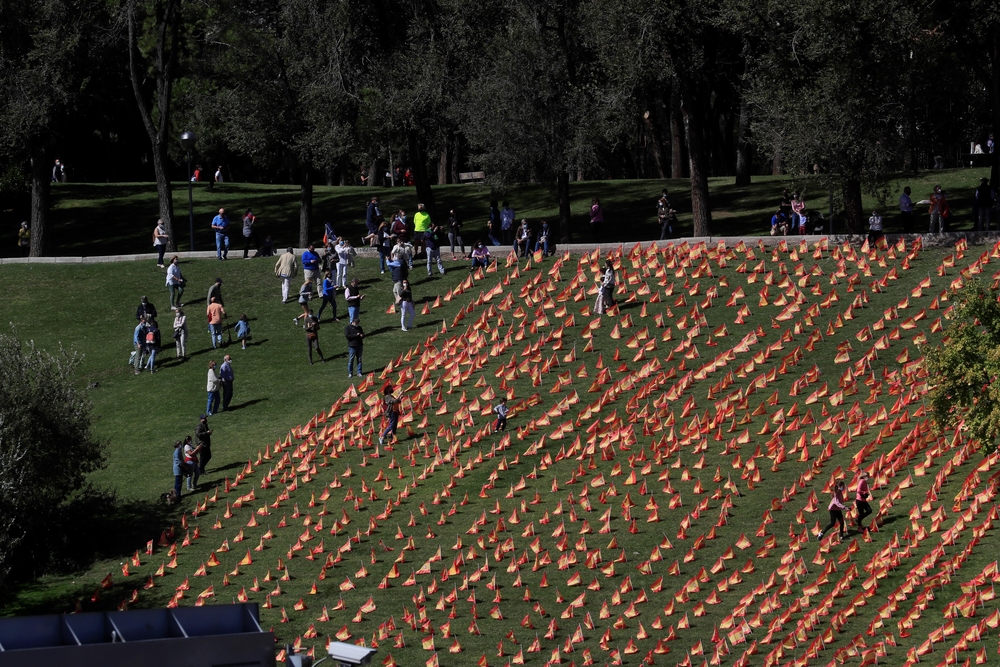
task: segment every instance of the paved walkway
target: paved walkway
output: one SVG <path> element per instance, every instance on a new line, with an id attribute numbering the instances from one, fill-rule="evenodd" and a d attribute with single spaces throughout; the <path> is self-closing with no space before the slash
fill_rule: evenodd
<path id="1" fill-rule="evenodd" d="M 647 248 L 651 243 L 660 246 L 685 243 L 692 244 L 703 242 L 712 247 L 723 241 L 729 248 L 741 242 L 757 245 L 761 241 L 766 246 L 776 245 L 782 241 L 794 243 L 804 240 L 811 244 L 824 238 L 837 245 L 846 241 L 860 244 L 866 238 L 861 235 L 806 235 L 802 236 L 746 236 L 740 237 L 726 236 L 692 237 L 672 239 L 665 241 L 628 241 L 597 244 L 593 243 L 581 243 L 561 244 L 557 247 L 559 252 L 569 251 L 572 255 L 590 252 L 599 247 L 603 252 L 617 247 L 629 251 L 637 242 Z M 156 262 L 157 253 L 72 257 L 66 256 L 0 258 L 0 265 L 15 264 L 97 264 L 113 262 L 142 261 Z M 901 237 L 905 238 L 908 244 L 921 237 L 924 246 L 950 246 L 960 239 L 966 239 L 973 245 L 997 243 L 1000 239 L 1000 232 L 952 232 L 941 234 L 886 234 L 888 242 L 895 242 Z M 184 259 L 198 258 L 205 259 L 215 259 L 215 250 L 203 251 L 167 253 L 165 261 L 175 254 Z M 372 247 L 356 247 L 359 256 L 378 256 Z M 495 254 L 499 251 L 506 255 L 509 246 L 490 247 Z M 242 261 L 242 257 L 238 255 L 228 261 Z M 296 253 L 300 255 L 303 249 L 295 248 Z M 447 257 L 449 251 L 445 250 L 442 254 Z"/>

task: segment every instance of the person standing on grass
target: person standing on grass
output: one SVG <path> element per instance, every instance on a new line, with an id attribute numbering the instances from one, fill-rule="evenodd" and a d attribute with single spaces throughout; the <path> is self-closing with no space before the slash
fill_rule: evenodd
<path id="1" fill-rule="evenodd" d="M 868 242 L 869 246 L 874 246 L 883 236 L 883 222 L 882 217 L 877 210 L 873 210 L 872 214 L 869 219 L 869 227 Z"/>
<path id="2" fill-rule="evenodd" d="M 220 380 L 215 370 L 217 363 L 213 360 L 208 361 L 207 386 L 207 401 L 205 414 L 209 416 L 215 414 L 218 410 L 220 402 Z"/>
<path id="3" fill-rule="evenodd" d="M 345 337 L 347 341 L 348 349 L 348 369 L 349 373 L 348 378 L 353 378 L 355 362 L 357 366 L 357 373 L 359 377 L 363 374 L 362 363 L 364 340 L 364 332 L 358 318 L 355 316 L 345 328 Z"/>
<path id="4" fill-rule="evenodd" d="M 313 358 L 312 354 L 314 346 L 322 362 L 326 362 L 320 347 L 318 335 L 320 327 L 319 319 L 309 310 L 305 319 L 304 326 L 306 334 L 307 342 L 308 357 L 310 365 L 313 365 Z"/>
<path id="5" fill-rule="evenodd" d="M 590 223 L 595 242 L 600 240 L 600 229 L 604 222 L 603 210 L 600 203 L 599 199 L 595 197 L 592 199 L 592 203 L 590 209 Z"/>
<path id="6" fill-rule="evenodd" d="M 133 337 L 133 348 L 132 361 L 135 375 L 139 375 L 143 366 L 143 359 L 145 351 L 145 339 L 147 326 L 145 316 L 140 316 L 138 323 L 134 330 Z"/>
<path id="7" fill-rule="evenodd" d="M 172 257 L 166 273 L 166 285 L 168 288 L 170 299 L 170 307 L 177 308 L 183 307 L 182 298 L 186 281 L 181 272 L 179 265 L 179 257 L 175 255 Z"/>
<path id="8" fill-rule="evenodd" d="M 179 440 L 174 442 L 174 449 L 172 459 L 172 465 L 174 477 L 174 490 L 175 496 L 178 500 L 181 495 L 183 478 L 185 474 L 184 451 L 182 441 Z"/>
<path id="9" fill-rule="evenodd" d="M 410 285 L 407 279 L 402 280 L 398 291 L 397 302 L 400 308 L 400 315 L 401 329 L 405 332 L 412 328 L 413 322 L 415 315 L 412 292 Z"/>
<path id="10" fill-rule="evenodd" d="M 394 391 L 392 385 L 388 385 L 384 388 L 382 402 L 384 423 L 386 423 L 386 427 L 379 436 L 379 444 L 384 445 L 387 439 L 391 436 L 395 437 L 399 420 L 401 400 L 394 395 Z"/>
<path id="11" fill-rule="evenodd" d="M 458 259 L 455 251 L 456 244 L 460 247 L 461 253 L 465 255 L 465 249 L 461 234 L 461 228 L 463 224 L 454 208 L 449 211 L 448 226 L 448 237 L 450 244 L 452 262 Z"/>
<path id="12" fill-rule="evenodd" d="M 199 449 L 200 458 L 198 468 L 201 474 L 205 474 L 207 470 L 208 464 L 212 458 L 211 443 L 211 436 L 213 432 L 209 427 L 206 415 L 201 415 L 200 419 L 195 431 L 195 440 Z"/>
<path id="13" fill-rule="evenodd" d="M 217 300 L 221 306 L 225 307 L 225 302 L 221 291 L 223 282 L 221 277 L 217 277 L 209 289 L 206 298 L 206 302 L 210 303 L 213 298 Z"/>
<path id="14" fill-rule="evenodd" d="M 158 268 L 164 268 L 163 260 L 169 237 L 163 221 L 161 217 L 154 228 L 152 238 L 152 244 L 158 253 L 158 257 L 157 264 Z"/>
<path id="15" fill-rule="evenodd" d="M 229 221 L 224 208 L 220 208 L 218 215 L 213 218 L 211 227 L 215 234 L 217 253 L 217 260 L 222 261 L 228 259 L 229 241 L 228 233 L 229 225 Z"/>
<path id="16" fill-rule="evenodd" d="M 211 302 L 207 308 L 206 312 L 210 334 L 212 338 L 212 347 L 215 349 L 222 345 L 222 330 L 223 320 L 225 316 L 225 310 L 219 302 L 217 297 L 212 297 Z"/>
<path id="17" fill-rule="evenodd" d="M 249 259 L 249 251 L 252 243 L 257 251 L 259 249 L 259 245 L 257 241 L 257 236 L 254 227 L 256 221 L 256 217 L 253 213 L 251 208 L 247 208 L 242 221 L 242 232 L 244 239 L 243 259 Z"/>
<path id="18" fill-rule="evenodd" d="M 364 295 L 361 294 L 359 280 L 355 277 L 345 290 L 345 300 L 348 307 L 349 321 L 352 322 L 358 319 L 360 312 L 360 308 Z"/>
<path id="19" fill-rule="evenodd" d="M 996 203 L 995 193 L 989 183 L 989 178 L 982 177 L 980 186 L 975 190 L 974 197 L 977 208 L 977 231 L 989 231 L 992 211 Z"/>
<path id="20" fill-rule="evenodd" d="M 161 342 L 160 333 L 155 319 L 151 319 L 147 321 L 147 327 L 145 337 L 145 349 L 148 356 L 148 360 L 146 366 L 150 373 L 155 373 L 155 361 L 158 350 L 159 351 Z"/>
<path id="21" fill-rule="evenodd" d="M 828 506 L 830 517 L 830 522 L 821 532 L 817 539 L 821 541 L 828 531 L 838 525 L 841 539 L 846 537 L 847 532 L 844 514 L 847 504 L 846 484 L 842 481 L 838 481 L 835 487 L 833 496 Z"/>
<path id="22" fill-rule="evenodd" d="M 490 241 L 494 246 L 501 246 L 501 241 L 499 237 L 503 238 L 503 233 L 501 229 L 501 216 L 496 199 L 490 202 L 489 214 L 487 222 L 487 234 Z"/>
<path id="23" fill-rule="evenodd" d="M 299 290 L 298 302 L 304 311 L 293 319 L 293 325 L 298 326 L 298 320 L 303 318 L 303 325 L 310 312 L 309 303 L 313 295 L 313 285 L 311 281 L 307 279 L 305 279 Z"/>
<path id="24" fill-rule="evenodd" d="M 351 258 L 351 247 L 343 237 L 339 237 L 334 250 L 337 258 L 336 267 L 336 287 L 346 289 L 347 285 L 347 273 Z"/>
<path id="25" fill-rule="evenodd" d="M 186 355 L 186 343 L 188 335 L 188 329 L 186 321 L 186 316 L 184 312 L 181 308 L 176 308 L 173 326 L 173 337 L 175 341 L 175 348 L 177 353 L 177 357 L 183 359 Z"/>
<path id="26" fill-rule="evenodd" d="M 445 275 L 445 269 L 441 257 L 441 251 L 442 233 L 440 227 L 432 224 L 430 229 L 425 234 L 424 241 L 427 257 L 427 275 L 432 276 L 432 263 L 436 262 L 437 267 L 441 275 Z"/>
<path id="27" fill-rule="evenodd" d="M 947 196 L 943 191 L 941 185 L 935 185 L 929 200 L 929 208 L 930 222 L 929 233 L 943 233 L 946 219 L 949 214 L 949 209 L 947 200 Z"/>
<path id="28" fill-rule="evenodd" d="M 603 299 L 603 304 L 605 310 L 615 305 L 614 293 L 616 285 L 616 275 L 614 267 L 610 259 L 606 260 L 605 267 L 601 282 L 601 287 Z"/>
<path id="29" fill-rule="evenodd" d="M 381 221 L 382 215 L 378 206 L 378 197 L 373 195 L 366 208 L 366 225 L 367 229 L 370 234 L 375 233 Z"/>
<path id="30" fill-rule="evenodd" d="M 315 246 L 311 243 L 302 255 L 301 262 L 304 274 L 304 280 L 315 283 L 314 292 L 318 294 L 320 275 L 319 271 L 320 263 L 320 257 L 315 251 Z"/>
<path id="31" fill-rule="evenodd" d="M 219 378 L 221 386 L 222 397 L 221 408 L 222 412 L 228 410 L 232 399 L 234 387 L 234 375 L 231 363 L 232 362 L 231 355 L 224 355 L 224 360 L 219 370 Z"/>
<path id="32" fill-rule="evenodd" d="M 327 305 L 330 305 L 332 310 L 332 317 L 333 321 L 338 321 L 337 314 L 336 292 L 337 282 L 333 279 L 331 271 L 326 270 L 322 286 L 322 302 L 316 319 L 321 319 L 323 311 Z"/>
<path id="33" fill-rule="evenodd" d="M 18 231 L 18 245 L 21 250 L 22 256 L 28 257 L 30 250 L 30 228 L 27 221 L 22 221 L 21 225 Z"/>
<path id="34" fill-rule="evenodd" d="M 431 228 L 432 224 L 430 215 L 426 212 L 424 203 L 419 203 L 417 207 L 417 211 L 413 217 L 414 233 L 413 237 L 414 255 L 418 257 L 424 248 L 425 238 L 426 234 Z"/>
<path id="35" fill-rule="evenodd" d="M 140 303 L 137 308 L 135 316 L 137 320 L 145 319 L 147 320 L 157 318 L 157 311 L 154 305 L 148 301 L 148 297 L 144 295 L 141 299 Z"/>
<path id="36" fill-rule="evenodd" d="M 189 435 L 185 440 L 183 447 L 183 454 L 184 468 L 188 474 L 187 491 L 194 491 L 198 484 L 198 480 L 201 473 L 198 458 L 200 451 L 200 446 L 196 446 Z"/>
<path id="37" fill-rule="evenodd" d="M 280 256 L 276 263 L 274 271 L 276 276 L 282 281 L 281 289 L 282 297 L 282 303 L 287 303 L 289 296 L 290 282 L 297 274 L 297 260 L 295 256 L 293 248 L 289 247 L 285 253 Z"/>
<path id="38" fill-rule="evenodd" d="M 855 506 L 857 510 L 856 526 L 858 530 L 862 530 L 865 518 L 872 514 L 872 509 L 868 501 L 872 498 L 869 484 L 870 476 L 867 471 L 863 471 L 860 475 L 856 488 L 855 501 Z"/>
<path id="39" fill-rule="evenodd" d="M 385 273 L 386 265 L 392 250 L 392 239 L 386 222 L 382 220 L 379 224 L 376 234 L 376 245 L 378 250 L 380 271 L 381 275 Z"/>

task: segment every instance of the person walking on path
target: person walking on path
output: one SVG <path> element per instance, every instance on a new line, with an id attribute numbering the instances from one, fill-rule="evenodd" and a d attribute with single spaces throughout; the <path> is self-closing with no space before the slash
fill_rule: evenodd
<path id="1" fill-rule="evenodd" d="M 186 315 L 182 309 L 176 308 L 173 325 L 173 337 L 175 341 L 175 347 L 177 354 L 177 358 L 185 359 L 186 353 L 186 343 L 188 335 L 188 328 L 186 320 Z"/>
<path id="2" fill-rule="evenodd" d="M 337 321 L 336 282 L 333 278 L 330 270 L 326 271 L 322 285 L 322 302 L 316 318 L 321 319 L 323 311 L 327 305 L 330 305 L 332 310 L 332 320 Z"/>
<path id="3" fill-rule="evenodd" d="M 222 412 L 228 410 L 232 400 L 234 387 L 234 373 L 231 365 L 232 361 L 231 356 L 227 354 L 224 356 L 224 360 L 219 369 L 219 378 L 221 386 L 222 397 L 221 408 Z"/>
<path id="4" fill-rule="evenodd" d="M 31 234 L 29 225 L 27 221 L 23 221 L 18 231 L 18 244 L 21 250 L 23 256 L 27 257 L 30 252 L 30 236 Z"/>
<path id="5" fill-rule="evenodd" d="M 600 229 L 604 222 L 603 211 L 599 199 L 595 197 L 592 199 L 592 203 L 590 209 L 590 223 L 595 243 L 600 240 Z"/>
<path id="6" fill-rule="evenodd" d="M 855 506 L 857 511 L 857 515 L 855 523 L 858 530 L 862 530 L 865 518 L 872 514 L 872 508 L 868 501 L 872 498 L 869 485 L 870 476 L 868 472 L 863 471 L 860 475 L 856 488 L 855 499 Z"/>
<path id="7" fill-rule="evenodd" d="M 208 464 L 212 458 L 211 443 L 211 437 L 213 432 L 209 427 L 207 420 L 207 415 L 201 415 L 200 419 L 195 431 L 195 441 L 198 445 L 200 457 L 198 468 L 201 474 L 205 474 L 207 470 Z"/>
<path id="8" fill-rule="evenodd" d="M 307 249 L 303 252 L 301 260 L 305 281 L 314 282 L 314 293 L 319 293 L 319 287 L 320 275 L 319 271 L 320 263 L 320 257 L 315 251 L 314 245 L 310 244 Z"/>
<path id="9" fill-rule="evenodd" d="M 186 281 L 181 272 L 179 265 L 179 257 L 175 255 L 171 258 L 166 275 L 166 285 L 168 289 L 170 298 L 170 307 L 177 308 L 183 307 L 182 298 Z"/>
<path id="10" fill-rule="evenodd" d="M 828 506 L 830 517 L 830 523 L 819 533 L 818 540 L 821 541 L 826 533 L 832 528 L 839 525 L 840 538 L 846 537 L 846 523 L 844 517 L 844 512 L 847 507 L 847 501 L 846 484 L 842 481 L 838 481 L 835 487 L 833 496 Z"/>
<path id="11" fill-rule="evenodd" d="M 914 206 L 910 195 L 912 191 L 910 187 L 905 186 L 903 192 L 899 198 L 900 222 L 903 233 L 911 233 L 913 228 L 914 214 Z"/>
<path id="12" fill-rule="evenodd" d="M 399 420 L 401 400 L 394 395 L 393 386 L 389 385 L 384 388 L 382 402 L 384 423 L 387 425 L 379 437 L 379 444 L 383 446 L 390 436 L 395 437 Z"/>
<path id="13" fill-rule="evenodd" d="M 259 250 L 259 245 L 254 227 L 256 221 L 256 217 L 253 213 L 251 208 L 247 208 L 242 221 L 242 232 L 244 239 L 243 259 L 249 259 L 249 251 L 252 243 L 255 250 Z"/>
<path id="14" fill-rule="evenodd" d="M 415 315 L 412 292 L 410 285 L 407 279 L 401 280 L 397 301 L 400 308 L 400 315 L 401 329 L 405 332 L 412 328 L 413 322 Z"/>
<path id="15" fill-rule="evenodd" d="M 131 358 L 133 365 L 135 375 L 139 375 L 143 366 L 143 361 L 145 350 L 145 339 L 147 327 L 145 316 L 140 316 L 139 320 L 133 334 L 133 346 L 134 350 Z"/>
<path id="16" fill-rule="evenodd" d="M 189 435 L 185 440 L 183 447 L 183 454 L 184 468 L 188 476 L 187 487 L 187 491 L 194 491 L 198 484 L 198 480 L 201 474 L 198 456 L 201 450 L 200 446 L 196 446 Z"/>
<path id="17" fill-rule="evenodd" d="M 225 315 L 225 310 L 219 302 L 217 297 L 213 297 L 206 310 L 210 335 L 212 339 L 212 347 L 215 349 L 222 345 L 222 328 Z"/>
<path id="18" fill-rule="evenodd" d="M 349 321 L 352 322 L 358 319 L 360 312 L 361 303 L 364 297 L 360 290 L 359 280 L 355 277 L 345 291 L 345 300 L 348 307 Z"/>
<path id="19" fill-rule="evenodd" d="M 274 273 L 282 282 L 281 287 L 282 299 L 282 303 L 287 303 L 289 296 L 290 285 L 291 279 L 297 275 L 297 260 L 293 248 L 289 247 L 286 252 L 280 255 L 275 265 Z"/>
<path id="20" fill-rule="evenodd" d="M 298 302 L 304 311 L 293 319 L 293 325 L 298 326 L 298 320 L 303 318 L 303 325 L 310 312 L 309 302 L 313 296 L 313 285 L 311 281 L 307 279 L 305 279 L 299 290 Z"/>
<path id="21" fill-rule="evenodd" d="M 364 340 L 364 332 L 358 318 L 355 316 L 345 328 L 345 338 L 347 339 L 348 351 L 348 364 L 349 378 L 353 377 L 355 364 L 356 360 L 357 369 L 357 373 L 359 377 L 363 374 L 362 363 Z"/>
<path id="22" fill-rule="evenodd" d="M 154 228 L 152 238 L 152 244 L 158 253 L 157 267 L 164 268 L 163 260 L 169 237 L 163 221 L 161 217 Z"/>
<path id="23" fill-rule="evenodd" d="M 209 416 L 213 415 L 218 411 L 220 402 L 220 380 L 215 370 L 217 363 L 213 360 L 208 361 L 207 386 L 207 400 L 205 414 Z"/>
<path id="24" fill-rule="evenodd" d="M 313 314 L 312 310 L 309 310 L 305 319 L 304 326 L 306 334 L 307 342 L 308 357 L 310 365 L 313 365 L 313 348 L 315 348 L 322 362 L 325 362 L 325 358 L 321 350 L 318 336 L 320 327 L 320 323 L 318 317 Z"/>
<path id="25" fill-rule="evenodd" d="M 145 335 L 145 348 L 148 358 L 146 365 L 147 370 L 151 373 L 155 373 L 155 361 L 158 350 L 159 352 L 161 341 L 160 332 L 155 319 L 149 319 L 147 322 L 147 327 Z"/>
<path id="26" fill-rule="evenodd" d="M 229 221 L 224 208 L 220 208 L 218 215 L 213 218 L 211 227 L 215 234 L 217 253 L 217 260 L 222 261 L 228 259 L 229 241 L 228 233 L 229 229 Z"/>
<path id="27" fill-rule="evenodd" d="M 462 222 L 455 210 L 451 209 L 449 213 L 448 224 L 448 237 L 450 245 L 451 255 L 452 261 L 456 261 L 458 258 L 455 252 L 455 246 L 458 245 L 462 254 L 465 255 L 465 248 L 461 233 Z"/>

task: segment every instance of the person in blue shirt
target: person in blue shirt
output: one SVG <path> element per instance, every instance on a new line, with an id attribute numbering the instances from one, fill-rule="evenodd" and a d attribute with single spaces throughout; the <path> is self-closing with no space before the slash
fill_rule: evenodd
<path id="1" fill-rule="evenodd" d="M 211 226 L 215 234 L 217 253 L 217 260 L 221 261 L 228 259 L 229 241 L 228 235 L 229 221 L 224 208 L 220 208 L 218 215 L 214 217 Z"/>
<path id="2" fill-rule="evenodd" d="M 337 306 L 335 297 L 336 293 L 336 282 L 333 277 L 332 272 L 328 270 L 325 272 L 322 284 L 322 303 L 317 315 L 317 319 L 321 319 L 325 307 L 329 304 L 332 310 L 332 317 L 333 321 L 338 321 L 337 312 Z"/>
<path id="3" fill-rule="evenodd" d="M 320 274 L 319 270 L 320 264 L 320 257 L 315 251 L 314 245 L 310 244 L 308 248 L 302 254 L 301 262 L 304 272 L 304 277 L 305 281 L 314 283 L 314 293 L 319 293 Z"/>

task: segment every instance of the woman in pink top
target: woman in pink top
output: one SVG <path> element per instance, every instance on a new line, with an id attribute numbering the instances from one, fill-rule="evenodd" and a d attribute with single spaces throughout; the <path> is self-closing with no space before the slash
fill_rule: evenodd
<path id="1" fill-rule="evenodd" d="M 598 198 L 594 197 L 592 201 L 590 212 L 591 217 L 590 222 L 595 242 L 600 240 L 599 239 L 600 228 L 604 221 L 602 209 Z"/>
<path id="2" fill-rule="evenodd" d="M 844 517 L 844 510 L 846 509 L 847 497 L 846 485 L 842 480 L 836 483 L 833 496 L 828 507 L 830 518 L 830 522 L 820 533 L 819 537 L 820 541 L 829 530 L 839 524 L 839 530 L 841 538 L 846 537 L 846 523 Z"/>
<path id="3" fill-rule="evenodd" d="M 871 497 L 869 482 L 869 473 L 862 471 L 856 487 L 855 504 L 857 510 L 856 525 L 860 531 L 862 528 L 864 519 L 868 516 L 872 514 L 872 509 L 868 501 Z"/>

